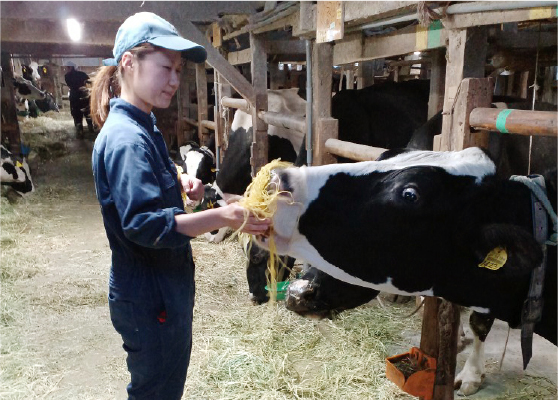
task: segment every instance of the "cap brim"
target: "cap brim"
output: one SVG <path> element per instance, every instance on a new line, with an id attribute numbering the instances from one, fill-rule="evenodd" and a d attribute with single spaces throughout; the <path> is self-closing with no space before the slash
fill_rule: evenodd
<path id="1" fill-rule="evenodd" d="M 159 47 L 165 48 L 170 50 L 181 51 L 183 57 L 196 63 L 201 63 L 205 61 L 207 57 L 207 53 L 204 47 L 198 44 L 178 36 L 161 36 L 148 40 L 147 42 Z"/>

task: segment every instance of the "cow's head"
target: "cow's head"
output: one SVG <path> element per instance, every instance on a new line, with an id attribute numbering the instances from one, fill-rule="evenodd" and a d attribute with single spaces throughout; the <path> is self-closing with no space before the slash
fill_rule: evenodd
<path id="1" fill-rule="evenodd" d="M 201 180 L 203 184 L 210 184 L 214 182 L 215 178 L 215 157 L 212 151 L 207 146 L 199 146 L 195 143 L 194 143 L 183 146 L 180 147 L 180 156 L 183 161 L 184 171 L 188 174 Z"/>
<path id="2" fill-rule="evenodd" d="M 288 254 L 310 264 L 336 278 L 351 284 L 399 294 L 415 294 L 432 295 L 438 283 L 450 281 L 457 268 L 478 264 L 495 247 L 502 246 L 508 249 L 508 265 L 498 272 L 476 267 L 466 271 L 467 278 L 494 279 L 507 274 L 524 273 L 522 257 L 538 254 L 529 233 L 512 225 L 499 223 L 499 217 L 485 214 L 483 208 L 486 202 L 497 205 L 494 193 L 486 188 L 482 181 L 495 172 L 494 162 L 478 147 L 457 152 L 408 151 L 385 160 L 379 161 L 277 170 L 270 186 L 270 191 L 277 187 L 280 193 L 277 210 L 273 218 L 273 237 L 279 254 Z M 269 248 L 269 239 L 257 236 L 258 245 Z"/>

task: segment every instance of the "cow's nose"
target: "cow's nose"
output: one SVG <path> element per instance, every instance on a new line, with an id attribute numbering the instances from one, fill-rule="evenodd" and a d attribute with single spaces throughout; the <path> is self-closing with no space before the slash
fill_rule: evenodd
<path id="1" fill-rule="evenodd" d="M 294 281 L 290 283 L 287 289 L 286 298 L 286 308 L 292 311 L 298 311 L 307 305 L 304 304 L 308 301 L 313 299 L 315 295 L 315 290 L 313 286 L 311 281 L 300 279 Z"/>

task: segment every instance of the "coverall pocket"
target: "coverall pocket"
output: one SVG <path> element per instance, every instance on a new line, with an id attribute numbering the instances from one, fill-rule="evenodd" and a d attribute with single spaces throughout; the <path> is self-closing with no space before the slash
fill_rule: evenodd
<path id="1" fill-rule="evenodd" d="M 109 305 L 111 320 L 116 331 L 121 335 L 123 342 L 123 348 L 128 352 L 137 352 L 141 351 L 141 341 L 138 327 L 134 311 L 134 304 L 130 302 L 117 300 L 109 295 Z"/>

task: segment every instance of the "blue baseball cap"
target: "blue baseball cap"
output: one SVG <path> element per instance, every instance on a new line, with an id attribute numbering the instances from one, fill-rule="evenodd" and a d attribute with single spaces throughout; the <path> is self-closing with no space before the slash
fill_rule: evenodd
<path id="1" fill-rule="evenodd" d="M 183 57 L 196 63 L 201 63 L 205 61 L 207 57 L 207 53 L 204 47 L 180 36 L 174 26 L 164 19 L 153 13 L 149 12 L 141 12 L 128 17 L 120 27 L 116 35 L 113 52 L 114 58 L 107 59 L 103 60 L 103 65 L 108 66 L 116 66 L 120 61 L 123 54 L 127 51 L 142 43 L 146 42 L 156 46 L 171 50 L 181 51 Z"/>

